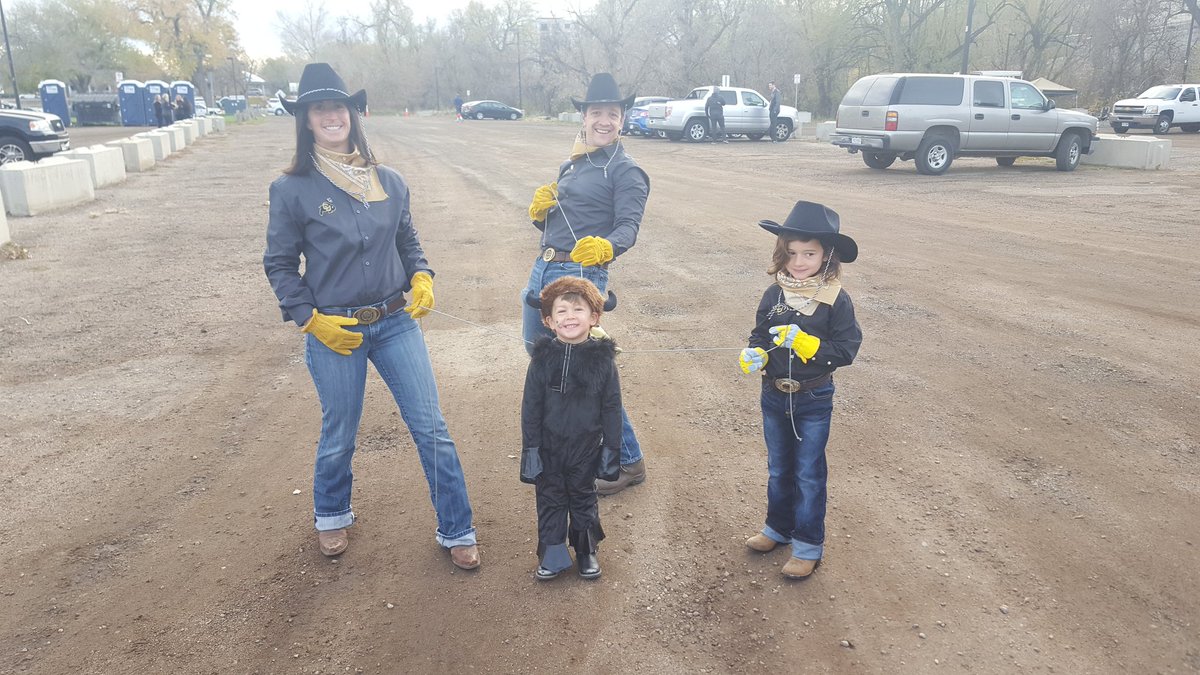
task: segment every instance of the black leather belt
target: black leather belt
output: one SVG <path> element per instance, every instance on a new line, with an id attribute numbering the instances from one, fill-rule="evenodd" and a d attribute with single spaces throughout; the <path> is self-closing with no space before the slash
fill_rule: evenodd
<path id="1" fill-rule="evenodd" d="M 551 247 L 546 247 L 541 254 L 541 259 L 546 262 L 573 262 L 569 251 L 563 251 L 557 250 Z M 608 263 L 594 266 L 602 269 L 607 269 Z"/>
<path id="2" fill-rule="evenodd" d="M 335 316 L 347 316 L 358 319 L 360 325 L 370 325 L 385 317 L 403 309 L 407 304 L 405 297 L 402 293 L 392 299 L 383 303 L 359 307 L 321 309 L 319 313 Z"/>
<path id="3" fill-rule="evenodd" d="M 789 378 L 772 378 L 764 375 L 764 384 L 770 384 L 776 389 L 784 393 L 796 393 L 811 390 L 822 386 L 830 382 L 832 378 L 832 374 L 828 373 L 817 377 L 805 380 L 797 380 Z"/>

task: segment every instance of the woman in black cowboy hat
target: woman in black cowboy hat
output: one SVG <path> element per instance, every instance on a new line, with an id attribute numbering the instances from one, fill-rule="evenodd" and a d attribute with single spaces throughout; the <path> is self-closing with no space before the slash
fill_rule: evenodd
<path id="1" fill-rule="evenodd" d="M 368 146 L 360 116 L 366 109 L 366 91 L 349 94 L 342 80 L 327 63 L 310 63 L 304 68 L 297 99 L 280 103 L 296 120 L 296 152 L 290 167 L 270 186 L 270 211 L 264 266 L 285 319 L 295 322 L 305 334 L 305 358 L 322 406 L 322 422 L 314 475 L 314 515 L 320 551 L 327 556 L 340 555 L 348 546 L 346 528 L 353 524 L 351 463 L 363 403 L 368 361 L 372 362 L 394 396 L 417 447 L 437 515 L 436 541 L 450 550 L 452 563 L 467 570 L 480 566 L 471 508 L 458 456 L 441 413 L 429 355 L 417 320 L 433 308 L 432 273 L 411 220 L 409 187 L 398 173 L 377 163 Z M 298 270 L 303 255 L 306 270 Z"/>
<path id="2" fill-rule="evenodd" d="M 649 192 L 649 177 L 625 151 L 619 139 L 625 112 L 633 103 L 634 95 L 622 96 L 612 74 L 600 73 L 592 77 L 585 100 L 571 99 L 583 118 L 583 127 L 577 135 L 568 159 L 559 166 L 557 181 L 538 188 L 529 209 L 530 219 L 541 232 L 539 257 L 535 260 L 523 297 L 537 297 L 545 286 L 557 278 L 570 275 L 588 279 L 604 293 L 608 287 L 610 263 L 635 245 Z M 612 494 L 646 479 L 642 451 L 627 415 L 623 414 L 621 470 L 617 481 L 597 481 L 599 494 Z M 526 303 L 523 310 L 523 328 L 528 350 L 541 337 L 551 335 L 542 322 L 539 309 Z"/>
<path id="3" fill-rule="evenodd" d="M 759 225 L 776 236 L 769 273 L 775 279 L 760 301 L 748 345 L 738 360 L 744 373 L 762 372 L 761 406 L 768 459 L 767 514 L 762 530 L 745 541 L 748 548 L 765 554 L 780 545 L 790 545 L 791 557 L 780 570 L 786 578 L 807 578 L 816 568 L 824 555 L 827 469 L 825 451 L 831 424 L 834 389 L 833 371 L 853 363 L 863 338 L 850 297 L 840 284 L 841 264 L 855 261 L 858 252 L 855 240 L 840 232 L 838 213 L 820 204 L 799 200 L 783 224 L 764 219 Z"/>

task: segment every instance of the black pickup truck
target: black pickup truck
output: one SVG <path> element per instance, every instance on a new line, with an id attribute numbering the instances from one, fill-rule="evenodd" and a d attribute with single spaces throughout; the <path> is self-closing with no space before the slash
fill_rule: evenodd
<path id="1" fill-rule="evenodd" d="M 31 161 L 70 149 L 69 134 L 59 116 L 47 113 L 27 110 L 3 109 L 0 113 L 0 165 L 22 160 Z"/>

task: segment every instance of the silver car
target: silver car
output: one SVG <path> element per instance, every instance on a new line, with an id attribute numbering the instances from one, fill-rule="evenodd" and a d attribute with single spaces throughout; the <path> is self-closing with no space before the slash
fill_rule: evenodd
<path id="1" fill-rule="evenodd" d="M 939 176 L 949 168 L 955 157 L 994 157 L 1000 166 L 1010 166 L 1021 156 L 1055 157 L 1058 170 L 1069 171 L 1076 169 L 1082 154 L 1091 154 L 1097 142 L 1098 120 L 1089 114 L 1059 109 L 1032 84 L 1019 79 L 970 75 L 906 74 L 881 74 L 860 78 L 848 91 L 839 106 L 835 131 L 830 139 L 833 144 L 862 155 L 867 167 L 884 170 L 897 160 L 913 160 L 919 173 Z"/>

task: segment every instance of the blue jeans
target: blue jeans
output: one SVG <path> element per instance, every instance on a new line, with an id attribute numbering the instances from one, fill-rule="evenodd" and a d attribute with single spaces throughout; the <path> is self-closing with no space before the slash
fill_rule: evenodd
<path id="1" fill-rule="evenodd" d="M 579 276 L 582 268 L 582 276 L 596 285 L 603 296 L 607 292 L 608 270 L 595 266 L 585 267 L 573 262 L 548 262 L 538 259 L 533 266 L 527 286 L 521 293 L 521 302 L 523 309 L 523 335 L 526 342 L 526 349 L 532 356 L 533 344 L 543 336 L 552 337 L 553 333 L 542 322 L 540 310 L 529 306 L 525 299 L 531 288 L 538 294 L 547 285 L 559 278 L 566 276 Z M 643 456 L 641 448 L 624 407 L 622 407 L 622 438 L 620 454 L 620 463 L 627 466 L 642 460 Z"/>
<path id="2" fill-rule="evenodd" d="M 791 543 L 793 557 L 808 560 L 818 560 L 823 557 L 828 473 L 825 452 L 830 429 L 834 389 L 832 381 L 824 386 L 790 395 L 779 391 L 770 383 L 764 382 L 761 400 L 764 432 L 768 454 L 767 518 L 762 534 L 781 544 Z"/>
<path id="3" fill-rule="evenodd" d="M 356 520 L 351 507 L 352 472 L 351 463 L 363 406 L 368 359 L 373 364 L 392 393 L 415 443 L 437 516 L 436 540 L 444 547 L 471 545 L 476 541 L 464 476 L 439 405 L 437 390 L 427 348 L 418 324 L 405 312 L 397 312 L 370 325 L 346 327 L 363 335 L 363 343 L 346 357 L 334 352 L 310 334 L 306 336 L 305 358 L 322 406 L 322 423 L 314 473 L 314 507 L 316 530 L 331 530 L 349 526 Z"/>

